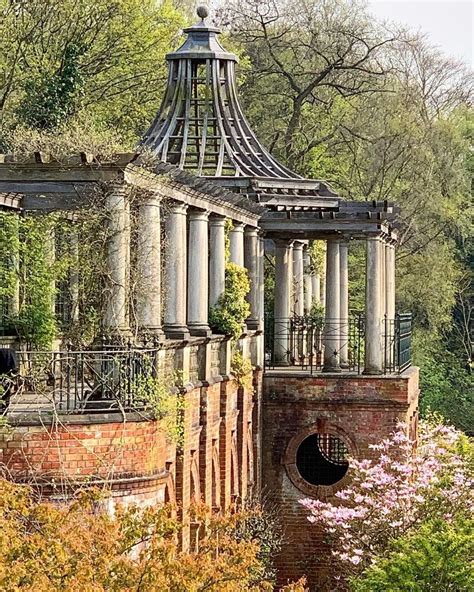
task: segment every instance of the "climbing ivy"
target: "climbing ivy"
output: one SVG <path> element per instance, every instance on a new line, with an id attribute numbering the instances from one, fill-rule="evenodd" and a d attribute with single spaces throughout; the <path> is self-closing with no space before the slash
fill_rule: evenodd
<path id="1" fill-rule="evenodd" d="M 227 262 L 225 276 L 225 288 L 216 305 L 211 308 L 209 318 L 212 329 L 220 333 L 231 336 L 235 340 L 241 336 L 245 319 L 250 315 L 250 307 L 246 299 L 250 289 L 250 285 L 247 270 L 236 264 Z"/>

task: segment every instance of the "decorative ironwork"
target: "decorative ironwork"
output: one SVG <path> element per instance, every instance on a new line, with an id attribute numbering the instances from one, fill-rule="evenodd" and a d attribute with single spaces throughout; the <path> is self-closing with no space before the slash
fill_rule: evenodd
<path id="1" fill-rule="evenodd" d="M 301 476 L 309 483 L 313 485 L 331 485 L 337 482 L 344 477 L 349 467 L 347 446 L 340 438 L 326 433 L 317 433 L 309 436 L 302 442 L 297 451 L 296 460 L 296 466 Z"/>
<path id="2" fill-rule="evenodd" d="M 341 370 L 361 374 L 364 369 L 365 335 L 365 316 L 361 313 L 352 313 L 348 319 L 315 319 L 308 316 L 296 316 L 286 319 L 275 319 L 271 314 L 265 317 L 265 364 L 268 369 L 281 366 L 294 367 L 313 373 L 323 371 L 324 348 L 323 341 L 331 342 L 332 335 L 336 344 L 333 354 L 338 359 L 343 349 L 347 349 L 347 360 L 342 360 Z M 401 373 L 411 365 L 411 314 L 397 314 L 396 319 L 384 319 L 381 335 L 381 346 L 383 350 L 383 372 L 387 374 Z"/>

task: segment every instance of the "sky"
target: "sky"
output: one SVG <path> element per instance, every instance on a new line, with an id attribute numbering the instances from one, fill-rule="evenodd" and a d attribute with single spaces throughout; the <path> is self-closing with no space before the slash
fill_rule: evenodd
<path id="1" fill-rule="evenodd" d="M 474 0 L 369 0 L 368 4 L 370 12 L 380 19 L 386 19 L 407 25 L 411 29 L 425 33 L 433 44 L 438 45 L 447 55 L 461 60 L 473 67 L 474 63 Z"/>

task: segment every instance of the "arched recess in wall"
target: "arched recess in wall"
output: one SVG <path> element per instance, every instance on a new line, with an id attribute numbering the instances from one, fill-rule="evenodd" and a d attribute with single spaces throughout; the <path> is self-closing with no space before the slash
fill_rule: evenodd
<path id="1" fill-rule="evenodd" d="M 191 503 L 197 503 L 201 501 L 200 481 L 200 477 L 197 450 L 191 451 L 190 476 L 191 480 L 190 497 Z"/>
<path id="2" fill-rule="evenodd" d="M 237 435 L 236 430 L 233 430 L 231 436 L 231 465 L 230 469 L 231 485 L 231 493 L 232 501 L 234 501 L 238 498 L 239 494 L 239 473 L 238 456 Z"/>
<path id="3" fill-rule="evenodd" d="M 358 457 L 357 446 L 351 437 L 343 429 L 329 423 L 325 419 L 321 419 L 301 430 L 289 441 L 284 458 L 285 469 L 290 480 L 297 489 L 310 496 L 324 498 L 332 495 L 347 485 L 350 479 L 350 468 L 349 457 Z"/>
<path id="4" fill-rule="evenodd" d="M 172 470 L 173 462 L 166 462 L 166 469 L 168 473 L 167 482 L 166 480 L 164 495 L 164 503 L 176 504 L 176 491 L 173 473 L 172 474 Z"/>
<path id="5" fill-rule="evenodd" d="M 248 485 L 249 493 L 252 493 L 255 482 L 255 470 L 254 461 L 253 438 L 253 434 L 252 423 L 253 422 L 249 421 L 247 427 L 247 440 L 248 476 Z"/>
<path id="6" fill-rule="evenodd" d="M 212 482 L 212 508 L 215 510 L 219 510 L 221 505 L 220 496 L 221 483 L 220 478 L 220 458 L 218 444 L 218 440 L 214 439 L 212 442 L 212 476 L 211 474 Z"/>

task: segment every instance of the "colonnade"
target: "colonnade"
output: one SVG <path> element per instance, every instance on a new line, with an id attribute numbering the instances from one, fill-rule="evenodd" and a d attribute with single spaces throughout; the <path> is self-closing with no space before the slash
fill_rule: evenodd
<path id="1" fill-rule="evenodd" d="M 324 303 L 325 317 L 323 333 L 323 348 L 324 352 L 323 371 L 338 372 L 349 366 L 349 275 L 348 262 L 349 242 L 343 238 L 330 238 L 326 243 L 325 269 L 324 277 L 310 268 L 308 241 L 277 240 L 275 255 L 275 302 L 274 306 L 275 362 L 281 364 L 289 364 L 289 322 L 292 317 L 309 313 L 314 301 Z M 366 281 L 365 316 L 364 373 L 377 375 L 384 370 L 384 317 L 393 322 L 395 315 L 395 246 L 393 241 L 386 241 L 381 237 L 371 237 L 366 240 Z"/>
<path id="2" fill-rule="evenodd" d="M 138 208 L 138 235 L 136 253 L 137 283 L 136 298 L 136 317 L 139 330 L 145 334 L 174 339 L 187 339 L 191 336 L 209 336 L 211 332 L 209 325 L 209 308 L 216 305 L 225 287 L 226 243 L 226 217 L 203 209 L 189 206 L 183 202 L 173 201 L 168 205 L 164 225 L 164 277 L 162 277 L 162 234 L 161 197 L 156 193 L 150 193 L 141 198 Z M 126 186 L 116 186 L 105 201 L 109 217 L 109 234 L 107 250 L 107 262 L 109 281 L 109 290 L 104 317 L 104 331 L 110 335 L 126 333 L 129 329 L 130 287 L 130 210 L 126 194 Z M 251 313 L 246 321 L 248 330 L 263 329 L 263 240 L 256 226 L 249 226 L 234 220 L 230 234 L 230 261 L 247 268 L 250 281 L 250 291 L 248 298 Z"/>

